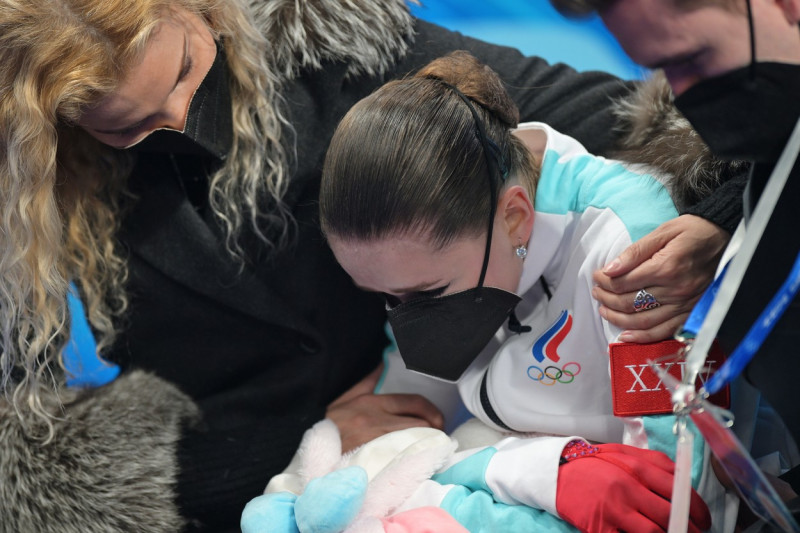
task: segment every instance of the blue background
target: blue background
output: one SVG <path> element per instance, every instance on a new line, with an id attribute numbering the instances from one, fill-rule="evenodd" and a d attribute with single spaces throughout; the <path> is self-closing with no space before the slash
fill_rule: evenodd
<path id="1" fill-rule="evenodd" d="M 537 55 L 551 62 L 564 62 L 579 70 L 604 70 L 626 79 L 641 79 L 645 72 L 629 60 L 614 39 L 606 30 L 598 18 L 568 19 L 559 14 L 547 0 L 425 0 L 422 6 L 411 6 L 412 12 L 418 17 L 470 36 L 491 42 L 515 47 L 527 55 Z"/>

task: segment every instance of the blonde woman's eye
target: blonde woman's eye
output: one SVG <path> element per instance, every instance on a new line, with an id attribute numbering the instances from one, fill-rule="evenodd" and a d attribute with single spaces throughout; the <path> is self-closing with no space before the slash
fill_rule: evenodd
<path id="1" fill-rule="evenodd" d="M 114 135 L 121 136 L 119 137 L 124 137 L 129 136 L 138 130 L 140 126 L 136 126 L 130 127 L 120 130 L 114 132 Z"/>
<path id="2" fill-rule="evenodd" d="M 187 55 L 186 60 L 183 65 L 178 77 L 177 81 L 179 83 L 188 77 L 191 72 L 193 68 L 193 62 L 192 58 Z"/>

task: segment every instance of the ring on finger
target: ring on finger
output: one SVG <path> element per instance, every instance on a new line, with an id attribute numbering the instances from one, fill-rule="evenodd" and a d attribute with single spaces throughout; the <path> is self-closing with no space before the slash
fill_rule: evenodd
<path id="1" fill-rule="evenodd" d="M 633 302 L 633 307 L 635 312 L 640 312 L 656 308 L 662 305 L 653 295 L 645 289 L 642 289 L 637 292 Z"/>

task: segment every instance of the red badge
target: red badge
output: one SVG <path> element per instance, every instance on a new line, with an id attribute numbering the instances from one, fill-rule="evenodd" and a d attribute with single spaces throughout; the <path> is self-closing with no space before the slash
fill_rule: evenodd
<path id="1" fill-rule="evenodd" d="M 613 343 L 609 345 L 613 407 L 614 416 L 624 417 L 663 414 L 669 414 L 673 412 L 670 393 L 647 362 L 677 354 L 684 344 L 674 340 L 667 340 L 662 342 L 647 344 L 625 343 Z M 698 389 L 724 361 L 725 357 L 715 341 L 698 378 L 697 385 Z M 685 369 L 685 360 L 658 363 L 675 377 L 682 380 Z M 730 407 L 730 388 L 727 386 L 709 398 L 711 402 L 725 408 Z"/>

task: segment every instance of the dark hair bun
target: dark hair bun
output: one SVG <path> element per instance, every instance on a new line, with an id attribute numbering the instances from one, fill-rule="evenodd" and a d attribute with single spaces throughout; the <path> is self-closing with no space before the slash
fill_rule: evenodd
<path id="1" fill-rule="evenodd" d="M 415 77 L 440 80 L 454 86 L 466 96 L 483 106 L 509 127 L 516 127 L 519 121 L 519 113 L 516 106 L 507 93 L 502 81 L 493 70 L 466 51 L 459 50 L 434 60 L 419 71 Z"/>

